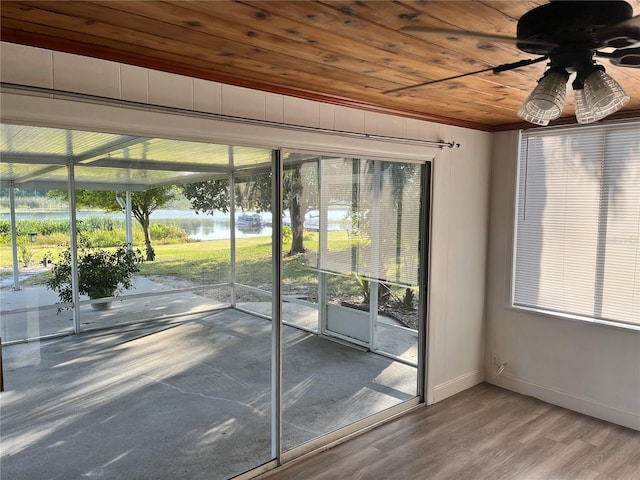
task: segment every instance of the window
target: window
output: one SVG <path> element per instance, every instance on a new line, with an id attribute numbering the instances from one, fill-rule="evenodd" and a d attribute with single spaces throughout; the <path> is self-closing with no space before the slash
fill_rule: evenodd
<path id="1" fill-rule="evenodd" d="M 321 184 L 325 186 L 323 199 L 331 210 L 345 209 L 339 227 L 348 232 L 347 244 L 351 247 L 341 252 L 327 251 L 321 256 L 320 269 L 343 274 L 355 274 L 367 279 L 392 283 L 405 288 L 419 285 L 419 257 L 421 190 L 421 170 L 419 164 L 387 161 L 346 158 L 325 158 L 322 163 Z"/>
<path id="2" fill-rule="evenodd" d="M 539 130 L 522 133 L 520 147 L 514 268 L 513 306 L 595 321 L 614 322 L 629 325 L 640 325 L 640 122 L 635 121 L 616 124 Z"/>

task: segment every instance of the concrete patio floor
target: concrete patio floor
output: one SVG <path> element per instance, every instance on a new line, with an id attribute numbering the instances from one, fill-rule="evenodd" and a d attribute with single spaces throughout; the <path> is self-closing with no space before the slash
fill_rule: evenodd
<path id="1" fill-rule="evenodd" d="M 179 321 L 229 306 L 216 298 L 222 297 L 229 298 L 230 286 L 206 287 L 191 291 L 177 290 L 175 278 L 166 283 L 161 283 L 144 276 L 137 276 L 132 289 L 113 300 L 108 310 L 94 310 L 91 305 L 80 305 L 80 331 L 89 331 L 145 321 L 169 320 L 174 319 Z M 4 344 L 63 334 L 71 334 L 73 330 L 72 312 L 68 310 L 56 311 L 57 294 L 41 285 L 15 290 L 5 287 L 0 289 L 0 336 Z M 395 320 L 382 314 L 377 317 L 376 350 L 399 357 L 417 366 L 418 358 L 418 332 L 406 329 L 392 328 L 401 324 Z M 284 322 L 311 331 L 317 331 L 319 327 L 317 304 L 284 301 L 282 308 Z M 263 301 L 238 301 L 238 307 L 263 316 L 270 316 L 272 307 L 267 294 Z"/>
<path id="2" fill-rule="evenodd" d="M 143 276 L 136 276 L 133 288 L 111 302 L 111 308 L 103 311 L 93 310 L 90 305 L 80 305 L 80 324 L 81 330 L 99 329 L 149 319 L 165 319 L 176 316 L 186 318 L 190 316 L 227 305 L 209 296 L 200 295 L 196 292 L 175 291 L 175 284 L 163 284 Z M 6 287 L 0 290 L 0 306 L 2 313 L 0 320 L 0 333 L 3 343 L 12 342 L 69 332 L 73 331 L 72 314 L 70 310 L 57 311 L 56 305 L 58 298 L 56 293 L 42 285 L 26 287 L 17 291 Z M 143 296 L 129 297 L 130 294 Z M 25 313 L 24 309 L 32 309 Z M 48 309 L 41 308 L 48 305 Z"/>
<path id="3" fill-rule="evenodd" d="M 271 321 L 230 309 L 185 318 L 171 317 L 44 341 L 4 346 L 5 391 L 1 395 L 1 440 L 0 476 L 9 479 L 70 479 L 92 477 L 115 479 L 226 479 L 271 459 L 270 429 L 271 425 Z M 283 332 L 283 431 L 284 449 L 289 449 L 415 396 L 417 369 L 373 353 L 335 343 L 323 337 L 285 326 Z"/>

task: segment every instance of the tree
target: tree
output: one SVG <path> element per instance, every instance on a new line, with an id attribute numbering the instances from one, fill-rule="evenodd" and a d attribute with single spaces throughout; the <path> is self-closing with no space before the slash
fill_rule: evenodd
<path id="1" fill-rule="evenodd" d="M 149 232 L 150 216 L 154 211 L 166 205 L 175 199 L 176 194 L 172 187 L 154 187 L 142 192 L 132 192 L 132 212 L 137 221 L 141 224 L 144 233 L 146 253 L 146 261 L 153 261 L 155 258 L 155 252 L 152 246 Z"/>
<path id="2" fill-rule="evenodd" d="M 288 255 L 293 255 L 304 252 L 304 217 L 309 207 L 314 201 L 316 194 L 315 188 L 305 189 L 303 185 L 317 185 L 317 163 L 307 164 L 298 163 L 285 171 L 283 181 L 283 204 L 288 207 L 291 216 L 292 242 Z M 230 203 L 228 179 L 217 179 L 181 186 L 183 193 L 197 213 L 201 212 L 211 214 L 216 211 L 228 212 Z M 258 212 L 271 211 L 271 173 L 237 176 L 235 184 L 235 193 L 236 205 L 243 210 L 252 210 Z M 313 168 L 302 168 L 309 164 Z"/>
<path id="3" fill-rule="evenodd" d="M 402 231 L 403 209 L 403 195 L 407 184 L 414 182 L 416 178 L 415 164 L 405 163 L 384 162 L 382 170 L 387 172 L 391 175 L 392 189 L 392 193 L 394 200 L 394 205 L 396 213 L 396 260 L 399 266 L 401 260 L 401 243 Z"/>
<path id="4" fill-rule="evenodd" d="M 179 186 L 183 194 L 190 202 L 193 208 L 197 214 L 201 212 L 207 214 L 212 214 L 216 211 L 220 211 L 226 213 L 229 211 L 230 202 L 229 191 L 229 181 L 225 178 L 183 185 Z"/>
<path id="5" fill-rule="evenodd" d="M 402 234 L 403 206 L 403 197 L 405 189 L 409 184 L 415 183 L 417 176 L 417 172 L 414 164 L 409 163 L 387 162 L 382 162 L 380 168 L 379 176 L 375 180 L 378 184 L 378 188 L 382 189 L 385 174 L 391 177 L 391 183 L 393 202 L 396 220 L 395 242 L 396 250 L 396 264 L 400 266 L 402 253 L 402 244 L 401 240 Z M 370 163 L 367 170 L 370 175 L 376 175 L 373 163 Z M 400 270 L 398 268 L 395 275 L 399 274 Z M 373 182 L 370 187 L 373 188 Z"/>
<path id="6" fill-rule="evenodd" d="M 317 163 L 298 163 L 284 173 L 283 184 L 283 203 L 288 206 L 291 220 L 292 238 L 291 248 L 289 254 L 292 255 L 305 252 L 304 243 L 304 217 L 311 204 L 314 204 L 317 194 Z M 312 188 L 305 188 L 305 186 L 312 186 Z"/>
<path id="7" fill-rule="evenodd" d="M 165 206 L 176 198 L 176 190 L 170 186 L 163 187 L 153 187 L 141 192 L 131 192 L 132 214 L 142 227 L 145 239 L 146 257 L 147 262 L 155 260 L 155 252 L 152 245 L 149 230 L 151 214 L 156 210 Z M 112 212 L 121 211 L 121 208 L 116 199 L 114 191 L 93 190 L 75 190 L 76 206 L 81 206 L 93 208 L 100 208 L 107 212 Z M 65 190 L 51 190 L 49 195 L 63 199 L 68 201 L 68 192 Z"/>

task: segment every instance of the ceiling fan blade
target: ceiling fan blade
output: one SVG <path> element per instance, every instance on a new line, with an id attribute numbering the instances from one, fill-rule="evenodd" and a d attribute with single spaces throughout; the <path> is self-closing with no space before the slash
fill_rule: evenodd
<path id="1" fill-rule="evenodd" d="M 640 47 L 633 48 L 628 48 L 616 49 L 615 51 L 608 53 L 604 53 L 598 52 L 597 55 L 602 56 L 609 59 L 612 65 L 623 67 L 640 68 Z"/>
<path id="2" fill-rule="evenodd" d="M 467 38 L 472 38 L 480 40 L 484 40 L 489 42 L 506 43 L 516 45 L 526 44 L 531 45 L 552 47 L 557 45 L 554 43 L 536 39 L 526 40 L 520 39 L 513 37 L 477 32 L 472 32 L 461 30 L 456 30 L 440 29 L 417 25 L 415 26 L 406 26 L 399 29 L 404 32 L 419 33 L 441 36 L 448 39 Z"/>
<path id="3" fill-rule="evenodd" d="M 399 93 L 400 92 L 425 86 L 452 80 L 485 72 L 491 71 L 495 74 L 541 62 L 549 58 L 546 55 L 535 59 L 526 59 L 511 63 L 499 65 L 495 67 L 491 67 L 484 69 L 435 80 L 428 81 L 412 85 L 384 91 L 383 94 Z"/>
<path id="4" fill-rule="evenodd" d="M 621 48 L 630 47 L 640 42 L 640 14 L 627 20 L 601 28 L 595 31 L 596 38 L 600 45 L 600 48 L 605 47 Z"/>

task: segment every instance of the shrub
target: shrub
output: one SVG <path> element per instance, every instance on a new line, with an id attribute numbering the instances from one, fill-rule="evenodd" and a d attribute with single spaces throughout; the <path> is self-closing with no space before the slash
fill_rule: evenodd
<path id="1" fill-rule="evenodd" d="M 172 224 L 167 225 L 158 223 L 154 223 L 150 225 L 149 232 L 152 239 L 159 242 L 168 243 L 169 240 L 176 242 L 181 241 L 185 241 L 189 238 L 188 234 L 184 229 Z"/>
<path id="2" fill-rule="evenodd" d="M 86 232 L 107 231 L 111 231 L 115 228 L 119 228 L 124 229 L 125 221 L 123 220 L 114 220 L 113 218 L 104 216 L 93 216 L 76 222 L 79 231 Z"/>
<path id="3" fill-rule="evenodd" d="M 293 236 L 291 227 L 284 225 L 282 229 L 283 243 L 290 243 L 292 240 Z M 308 240 L 308 236 L 305 236 L 305 240 Z"/>
<path id="4" fill-rule="evenodd" d="M 365 304 L 370 304 L 370 299 L 371 281 L 363 276 L 356 273 L 352 273 L 357 282 L 361 290 L 361 294 L 363 295 Z M 391 287 L 388 283 L 384 282 L 378 282 L 378 303 L 379 307 L 383 306 L 387 304 L 391 296 Z"/>
<path id="5" fill-rule="evenodd" d="M 111 247 L 123 244 L 126 236 L 124 229 L 117 229 L 115 230 L 99 230 L 83 233 L 89 240 L 91 244 L 96 247 Z"/>
<path id="6" fill-rule="evenodd" d="M 131 251 L 124 246 L 119 247 L 113 251 L 109 251 L 87 245 L 81 247 L 78 253 L 78 290 L 81 295 L 87 295 L 91 299 L 115 296 L 123 290 L 131 288 L 134 274 L 139 271 L 139 264 L 143 262 L 144 258 L 139 250 Z M 59 259 L 52 268 L 51 275 L 46 284 L 48 288 L 57 292 L 61 303 L 68 303 L 72 302 L 71 267 L 71 249 L 66 249 L 60 255 Z"/>
<path id="7" fill-rule="evenodd" d="M 20 237 L 17 242 L 18 246 L 18 257 L 20 262 L 24 267 L 28 267 L 33 259 L 32 249 L 30 243 L 28 239 L 24 237 Z"/>

